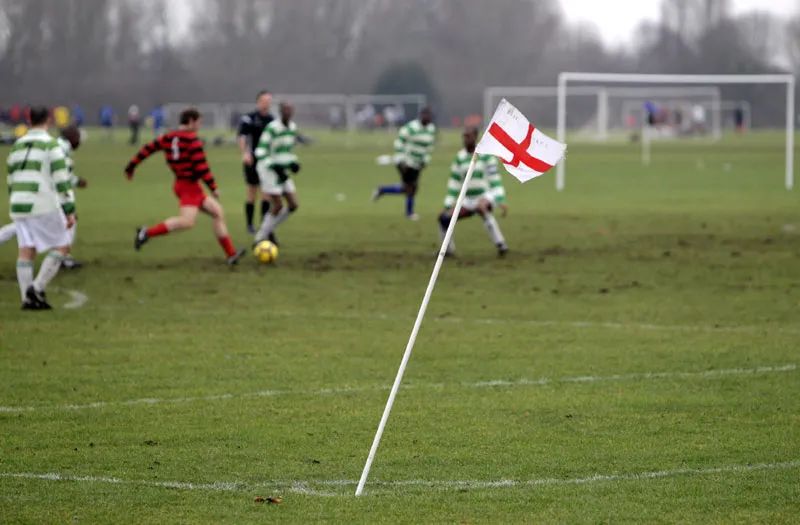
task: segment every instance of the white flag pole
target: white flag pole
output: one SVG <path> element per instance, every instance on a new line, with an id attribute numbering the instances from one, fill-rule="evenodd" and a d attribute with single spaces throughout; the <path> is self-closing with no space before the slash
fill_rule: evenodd
<path id="1" fill-rule="evenodd" d="M 386 405 L 384 410 L 359 482 L 355 494 L 359 497 L 363 492 L 374 458 L 404 375 L 405 369 L 409 360 L 432 293 L 434 288 L 448 247 L 453 234 L 458 217 L 460 213 L 468 184 L 472 176 L 476 164 L 477 153 L 473 153 L 461 190 L 452 213 L 448 227 L 445 235 L 417 316 Z"/>

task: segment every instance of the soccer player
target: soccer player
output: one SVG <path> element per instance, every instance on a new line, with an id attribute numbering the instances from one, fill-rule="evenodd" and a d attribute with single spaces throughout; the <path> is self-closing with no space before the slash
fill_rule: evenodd
<path id="1" fill-rule="evenodd" d="M 137 230 L 134 242 L 135 249 L 139 250 L 150 238 L 167 234 L 172 231 L 193 228 L 198 212 L 202 210 L 213 218 L 213 229 L 230 265 L 235 265 L 246 250 L 235 250 L 225 222 L 223 209 L 218 200 L 219 196 L 217 186 L 206 159 L 202 143 L 196 134 L 201 125 L 201 115 L 196 108 L 187 108 L 180 115 L 180 125 L 178 129 L 164 134 L 142 147 L 135 157 L 126 165 L 125 174 L 130 181 L 133 177 L 136 167 L 149 156 L 158 151 L 164 151 L 166 160 L 176 177 L 173 189 L 179 200 L 180 214 L 148 228 L 141 227 Z M 199 183 L 202 179 L 214 196 L 206 195 Z"/>
<path id="2" fill-rule="evenodd" d="M 508 210 L 503 186 L 496 158 L 491 155 L 478 155 L 472 177 L 469 183 L 458 220 L 477 214 L 481 216 L 490 238 L 497 248 L 499 256 L 504 256 L 508 250 L 504 237 L 492 212 L 495 205 L 501 208 L 504 217 Z M 457 154 L 451 166 L 451 172 L 444 204 L 445 208 L 438 218 L 440 233 L 443 240 L 451 218 L 452 212 L 477 143 L 478 129 L 470 126 L 463 133 L 463 148 Z M 450 256 L 454 255 L 455 249 L 454 239 L 451 237 L 450 245 L 446 249 L 446 254 Z"/>
<path id="3" fill-rule="evenodd" d="M 56 139 L 64 154 L 64 158 L 68 171 L 71 188 L 84 188 L 88 185 L 86 180 L 74 174 L 74 162 L 72 158 L 72 152 L 80 146 L 81 137 L 78 128 L 74 125 L 69 125 L 61 131 L 61 135 Z M 83 265 L 71 256 L 72 247 L 75 238 L 77 223 L 69 229 L 69 235 L 70 245 L 67 253 L 62 262 L 62 267 L 66 269 L 75 269 L 79 268 Z M 16 224 L 12 222 L 0 228 L 0 244 L 7 242 L 17 234 Z"/>
<path id="4" fill-rule="evenodd" d="M 372 198 L 374 202 L 384 195 L 393 194 L 406 196 L 406 217 L 411 220 L 419 220 L 418 216 L 414 211 L 415 196 L 418 188 L 418 182 L 421 172 L 430 161 L 436 134 L 436 128 L 432 121 L 432 110 L 428 107 L 423 107 L 419 114 L 419 118 L 411 121 L 401 127 L 397 138 L 394 143 L 395 155 L 395 163 L 403 183 L 380 186 L 373 193 Z"/>
<path id="5" fill-rule="evenodd" d="M 70 243 L 68 229 L 76 223 L 74 197 L 69 180 L 69 174 L 63 151 L 55 139 L 48 134 L 49 110 L 45 107 L 32 107 L 30 111 L 31 128 L 25 135 L 16 141 L 7 160 L 10 195 L 10 216 L 14 222 L 19 248 L 16 270 L 23 310 L 42 310 L 51 309 L 45 294 L 46 287 L 59 271 L 63 258 L 67 255 Z M 47 252 L 35 280 L 33 275 L 34 261 L 37 253 Z"/>
<path id="6" fill-rule="evenodd" d="M 238 131 L 238 143 L 242 156 L 244 177 L 247 186 L 246 191 L 245 214 L 247 229 L 250 234 L 255 233 L 254 225 L 255 201 L 259 193 L 260 181 L 256 168 L 255 150 L 260 137 L 268 124 L 274 120 L 270 110 L 272 95 L 268 90 L 262 90 L 257 94 L 256 103 L 256 110 L 242 116 Z M 269 209 L 270 203 L 268 198 L 261 198 L 261 214 L 262 220 Z"/>
<path id="7" fill-rule="evenodd" d="M 292 151 L 298 139 L 297 125 L 291 120 L 293 115 L 293 105 L 283 101 L 280 105 L 280 120 L 274 120 L 267 125 L 259 140 L 255 151 L 257 171 L 260 179 L 262 198 L 270 200 L 270 207 L 255 237 L 256 243 L 266 239 L 274 241 L 274 236 L 270 237 L 277 226 L 287 219 L 289 215 L 297 210 L 298 204 L 295 185 L 289 172 L 297 174 L 300 170 L 297 155 Z M 285 197 L 287 207 L 282 205 Z"/>
<path id="8" fill-rule="evenodd" d="M 65 155 L 65 160 L 69 174 L 70 182 L 72 188 L 86 188 L 88 184 L 85 178 L 77 176 L 74 172 L 74 161 L 72 157 L 73 151 L 79 149 L 81 142 L 81 135 L 77 125 L 69 125 L 62 130 L 60 135 L 57 140 Z M 75 241 L 77 221 L 69 230 L 70 245 L 66 256 L 62 262 L 62 267 L 66 269 L 77 269 L 83 265 L 72 257 L 72 247 Z"/>

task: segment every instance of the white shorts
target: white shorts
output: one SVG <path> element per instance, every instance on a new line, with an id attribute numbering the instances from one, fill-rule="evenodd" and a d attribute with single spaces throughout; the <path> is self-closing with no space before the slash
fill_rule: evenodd
<path id="1" fill-rule="evenodd" d="M 266 167 L 262 164 L 258 164 L 256 167 L 260 182 L 261 192 L 270 195 L 281 195 L 289 193 L 296 193 L 296 187 L 290 176 L 285 182 L 280 183 L 277 175 L 273 170 Z"/>
<path id="2" fill-rule="evenodd" d="M 478 205 L 481 200 L 487 200 L 491 206 L 495 205 L 493 199 L 484 195 L 473 197 L 465 197 L 462 203 L 462 209 L 466 210 L 470 212 L 476 212 L 478 208 Z"/>
<path id="3" fill-rule="evenodd" d="M 60 210 L 46 214 L 14 219 L 19 248 L 35 248 L 37 252 L 44 252 L 54 248 L 69 246 L 71 242 L 70 235 L 66 225 L 66 218 Z"/>

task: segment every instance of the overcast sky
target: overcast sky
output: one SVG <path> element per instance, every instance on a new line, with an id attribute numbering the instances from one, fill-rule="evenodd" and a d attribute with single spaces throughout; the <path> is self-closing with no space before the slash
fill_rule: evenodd
<path id="1" fill-rule="evenodd" d="M 560 0 L 568 19 L 573 22 L 590 22 L 595 24 L 604 40 L 610 44 L 623 44 L 628 42 L 639 22 L 645 19 L 655 20 L 658 16 L 658 11 L 662 0 Z M 733 9 L 737 13 L 758 9 L 786 15 L 795 13 L 798 5 L 798 0 L 732 0 Z"/>

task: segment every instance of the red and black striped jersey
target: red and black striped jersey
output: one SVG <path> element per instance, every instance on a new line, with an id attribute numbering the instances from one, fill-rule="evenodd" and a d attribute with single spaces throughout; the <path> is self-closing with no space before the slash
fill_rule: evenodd
<path id="1" fill-rule="evenodd" d="M 131 160 L 126 171 L 132 174 L 133 170 L 148 157 L 158 151 L 164 151 L 167 162 L 177 179 L 188 179 L 194 181 L 203 180 L 211 191 L 215 191 L 217 186 L 206 159 L 202 143 L 194 131 L 184 130 L 176 130 L 168 132 L 145 144 Z"/>

